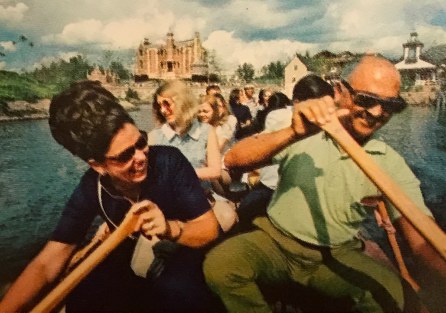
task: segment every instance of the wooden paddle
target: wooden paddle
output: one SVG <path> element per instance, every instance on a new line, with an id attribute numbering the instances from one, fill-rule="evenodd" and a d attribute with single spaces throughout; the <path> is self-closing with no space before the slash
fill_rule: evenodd
<path id="1" fill-rule="evenodd" d="M 351 136 L 344 128 L 339 121 L 340 120 L 336 118 L 331 121 L 322 127 L 344 150 L 381 191 L 395 207 L 426 239 L 439 253 L 446 261 L 446 235 L 431 218 L 425 215 L 400 188 L 374 161 Z"/>
<path id="2" fill-rule="evenodd" d="M 138 214 L 135 214 L 136 211 L 140 210 L 140 206 L 134 205 L 126 215 L 123 221 L 103 243 L 82 262 L 56 286 L 47 296 L 34 307 L 31 313 L 42 313 L 51 312 L 68 294 L 80 281 L 84 278 L 102 261 L 125 239 L 131 234 L 138 219 Z"/>

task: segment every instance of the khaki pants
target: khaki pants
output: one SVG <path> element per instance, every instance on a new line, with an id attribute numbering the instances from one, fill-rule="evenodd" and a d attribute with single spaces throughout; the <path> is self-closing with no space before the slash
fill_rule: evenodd
<path id="1" fill-rule="evenodd" d="M 295 240 L 285 235 L 272 225 L 267 217 L 259 217 L 253 223 L 260 229 L 233 237 L 223 242 L 208 253 L 204 265 L 205 276 L 208 284 L 214 292 L 220 296 L 228 311 L 244 313 L 253 312 L 271 312 L 271 308 L 265 301 L 257 283 L 272 284 L 291 281 L 313 288 L 331 297 L 350 297 L 355 304 L 353 309 L 363 312 L 402 312 L 405 298 L 402 281 L 396 273 L 367 256 L 362 251 L 362 242 L 356 239 L 336 248 L 319 247 Z"/>

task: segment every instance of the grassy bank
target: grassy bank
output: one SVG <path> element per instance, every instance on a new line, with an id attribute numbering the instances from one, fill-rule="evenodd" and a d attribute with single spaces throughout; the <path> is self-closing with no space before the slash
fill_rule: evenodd
<path id="1" fill-rule="evenodd" d="M 52 95 L 56 93 L 58 89 L 56 85 L 44 84 L 30 77 L 30 75 L 6 71 L 0 71 L 0 101 L 5 102 L 9 101 L 24 100 L 32 103 L 44 98 L 51 98 Z"/>
<path id="2" fill-rule="evenodd" d="M 50 98 L 58 91 L 58 87 L 56 85 L 44 84 L 32 78 L 27 74 L 19 74 L 14 72 L 4 71 L 0 71 L 0 116 L 19 118 L 25 116 L 31 116 L 40 112 L 41 111 L 32 105 L 41 99 Z M 8 102 L 12 102 L 15 101 L 25 101 L 30 104 L 25 109 L 15 110 L 8 106 Z"/>

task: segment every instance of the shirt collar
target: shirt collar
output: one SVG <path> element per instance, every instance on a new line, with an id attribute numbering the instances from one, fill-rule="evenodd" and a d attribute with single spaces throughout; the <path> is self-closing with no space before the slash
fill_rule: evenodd
<path id="1" fill-rule="evenodd" d="M 198 140 L 200 136 L 201 132 L 200 122 L 198 120 L 194 119 L 190 128 L 186 135 L 190 137 L 195 140 Z M 175 136 L 180 136 L 166 123 L 162 125 L 161 130 L 164 136 L 170 141 L 172 141 Z"/>
<path id="2" fill-rule="evenodd" d="M 379 137 L 375 138 L 372 138 L 366 142 L 367 143 L 361 147 L 369 154 L 386 154 L 387 150 L 387 146 L 383 140 Z M 332 141 L 335 146 L 339 151 L 341 155 L 341 158 L 347 158 L 349 157 L 345 151 L 339 146 L 337 142 L 330 137 L 328 133 L 324 133 L 324 139 Z"/>

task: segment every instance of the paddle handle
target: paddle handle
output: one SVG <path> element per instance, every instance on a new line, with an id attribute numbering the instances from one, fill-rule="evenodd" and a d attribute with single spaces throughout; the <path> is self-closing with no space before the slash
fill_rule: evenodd
<path id="1" fill-rule="evenodd" d="M 42 300 L 32 309 L 31 313 L 42 313 L 51 312 L 69 293 L 72 289 L 78 285 L 83 278 L 84 278 L 102 261 L 124 240 L 133 232 L 133 228 L 138 218 L 131 210 L 123 221 L 107 239 L 93 252 L 69 274 Z"/>
<path id="2" fill-rule="evenodd" d="M 344 150 L 380 190 L 395 207 L 426 239 L 439 253 L 446 261 L 446 235 L 431 218 L 424 214 L 400 188 L 376 163 L 351 136 L 343 127 L 336 117 L 322 127 Z"/>

